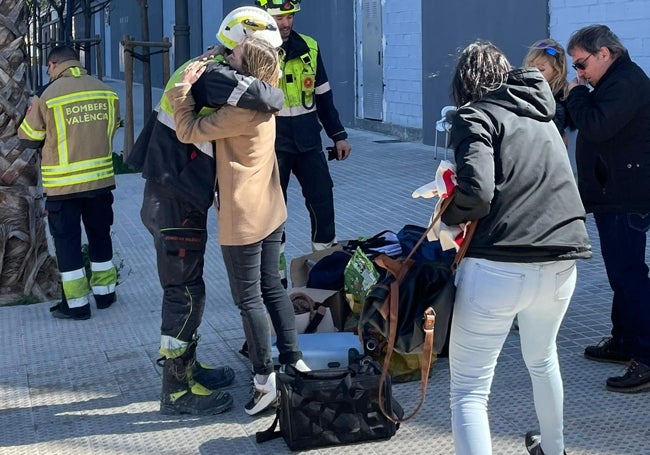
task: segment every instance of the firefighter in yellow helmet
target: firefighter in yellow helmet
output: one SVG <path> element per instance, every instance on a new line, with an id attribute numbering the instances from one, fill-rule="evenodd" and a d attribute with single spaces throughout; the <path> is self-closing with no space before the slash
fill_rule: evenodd
<path id="1" fill-rule="evenodd" d="M 113 222 L 112 191 L 115 187 L 112 157 L 113 136 L 120 122 L 118 97 L 115 91 L 97 79 L 88 75 L 82 67 L 75 50 L 67 46 L 59 46 L 52 49 L 46 60 L 50 82 L 34 99 L 17 133 L 24 145 L 34 148 L 42 147 L 41 173 L 43 188 L 47 197 L 45 206 L 50 231 L 53 238 L 62 284 L 62 301 L 50 309 L 55 318 L 83 320 L 91 317 L 89 294 L 93 293 L 97 309 L 108 308 L 116 299 L 117 272 L 112 260 L 112 245 L 110 229 Z M 82 221 L 87 235 L 91 275 L 87 278 L 81 246 L 81 225 Z"/>
<path id="2" fill-rule="evenodd" d="M 336 244 L 333 184 L 320 136 L 321 126 L 334 143 L 333 159 L 340 160 L 348 159 L 351 149 L 346 133 L 333 102 L 333 96 L 317 42 L 313 38 L 293 31 L 294 14 L 300 10 L 300 0 L 256 0 L 256 4 L 273 16 L 278 26 L 283 42 L 284 57 L 281 64 L 283 73 L 280 86 L 285 96 L 285 104 L 276 119 L 276 139 L 275 148 L 280 170 L 281 183 L 286 200 L 287 189 L 292 172 L 296 176 L 301 186 L 311 223 L 312 250 L 320 250 Z M 282 247 L 281 271 L 286 284 L 286 260 Z"/>

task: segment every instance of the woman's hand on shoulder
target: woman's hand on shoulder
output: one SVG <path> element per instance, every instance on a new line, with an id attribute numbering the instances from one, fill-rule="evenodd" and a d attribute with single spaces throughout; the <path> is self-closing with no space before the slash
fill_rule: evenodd
<path id="1" fill-rule="evenodd" d="M 182 74 L 181 83 L 188 83 L 192 85 L 198 80 L 205 70 L 206 61 L 194 61 L 187 66 L 184 70 Z"/>

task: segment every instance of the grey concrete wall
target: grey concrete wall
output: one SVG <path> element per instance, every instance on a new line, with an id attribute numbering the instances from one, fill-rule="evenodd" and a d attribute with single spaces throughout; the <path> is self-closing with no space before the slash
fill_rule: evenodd
<path id="1" fill-rule="evenodd" d="M 495 0 L 488 2 L 481 0 L 466 0 L 462 2 L 422 1 L 422 21 L 423 100 L 427 100 L 423 104 L 423 143 L 433 144 L 435 137 L 435 123 L 440 117 L 440 111 L 443 106 L 453 104 L 450 95 L 450 85 L 458 52 L 468 44 L 478 38 L 491 41 L 504 51 L 514 66 L 520 65 L 527 51 L 527 46 L 537 40 L 548 36 L 548 13 L 546 0 Z"/>

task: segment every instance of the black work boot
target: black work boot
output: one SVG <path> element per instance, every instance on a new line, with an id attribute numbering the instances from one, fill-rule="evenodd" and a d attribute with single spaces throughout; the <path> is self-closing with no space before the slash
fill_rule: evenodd
<path id="1" fill-rule="evenodd" d="M 185 354 L 192 364 L 192 374 L 194 381 L 211 390 L 215 390 L 229 385 L 233 382 L 235 375 L 234 370 L 228 366 L 213 367 L 209 365 L 196 361 L 196 353 L 199 337 L 197 334 L 190 343 Z"/>
<path id="2" fill-rule="evenodd" d="M 53 318 L 62 319 L 85 320 L 90 319 L 91 315 L 90 304 L 87 304 L 80 307 L 72 308 L 69 307 L 65 298 L 63 300 L 50 308 Z"/>
<path id="3" fill-rule="evenodd" d="M 174 359 L 165 359 L 163 367 L 162 392 L 160 406 L 160 413 L 167 415 L 176 415 L 181 414 L 204 415 L 218 414 L 227 411 L 232 406 L 233 400 L 230 394 L 218 391 L 211 391 L 194 381 L 192 377 L 192 365 L 185 359 L 181 357 Z"/>
<path id="4" fill-rule="evenodd" d="M 116 296 L 115 292 L 111 292 L 111 293 L 103 295 L 94 295 L 95 301 L 98 309 L 106 309 L 110 307 L 116 300 Z"/>

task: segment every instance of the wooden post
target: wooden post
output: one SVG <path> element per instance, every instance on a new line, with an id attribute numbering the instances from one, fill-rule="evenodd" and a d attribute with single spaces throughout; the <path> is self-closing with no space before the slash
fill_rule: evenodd
<path id="1" fill-rule="evenodd" d="M 122 43 L 124 47 L 124 60 L 125 82 L 126 105 L 125 106 L 125 125 L 124 142 L 123 159 L 126 160 L 134 144 L 133 91 L 133 57 L 131 53 L 133 50 L 132 37 L 128 35 L 125 35 Z"/>
<path id="2" fill-rule="evenodd" d="M 170 70 L 169 51 L 171 44 L 168 37 L 164 37 L 163 40 L 163 89 L 169 80 L 170 76 Z"/>
<path id="3" fill-rule="evenodd" d="M 124 147 L 123 154 L 126 159 L 134 144 L 134 137 L 135 133 L 134 128 L 133 97 L 133 70 L 134 66 L 132 54 L 136 47 L 140 46 L 149 49 L 152 47 L 158 47 L 163 49 L 163 83 L 166 84 L 170 77 L 169 49 L 171 46 L 169 39 L 165 36 L 162 42 L 153 42 L 133 41 L 134 36 L 124 35 L 122 43 L 124 50 L 125 96 L 126 96 L 125 109 L 125 118 Z M 146 123 L 151 112 L 151 82 L 143 84 L 144 94 L 144 122 Z M 147 105 L 147 92 L 149 92 L 149 107 Z"/>

